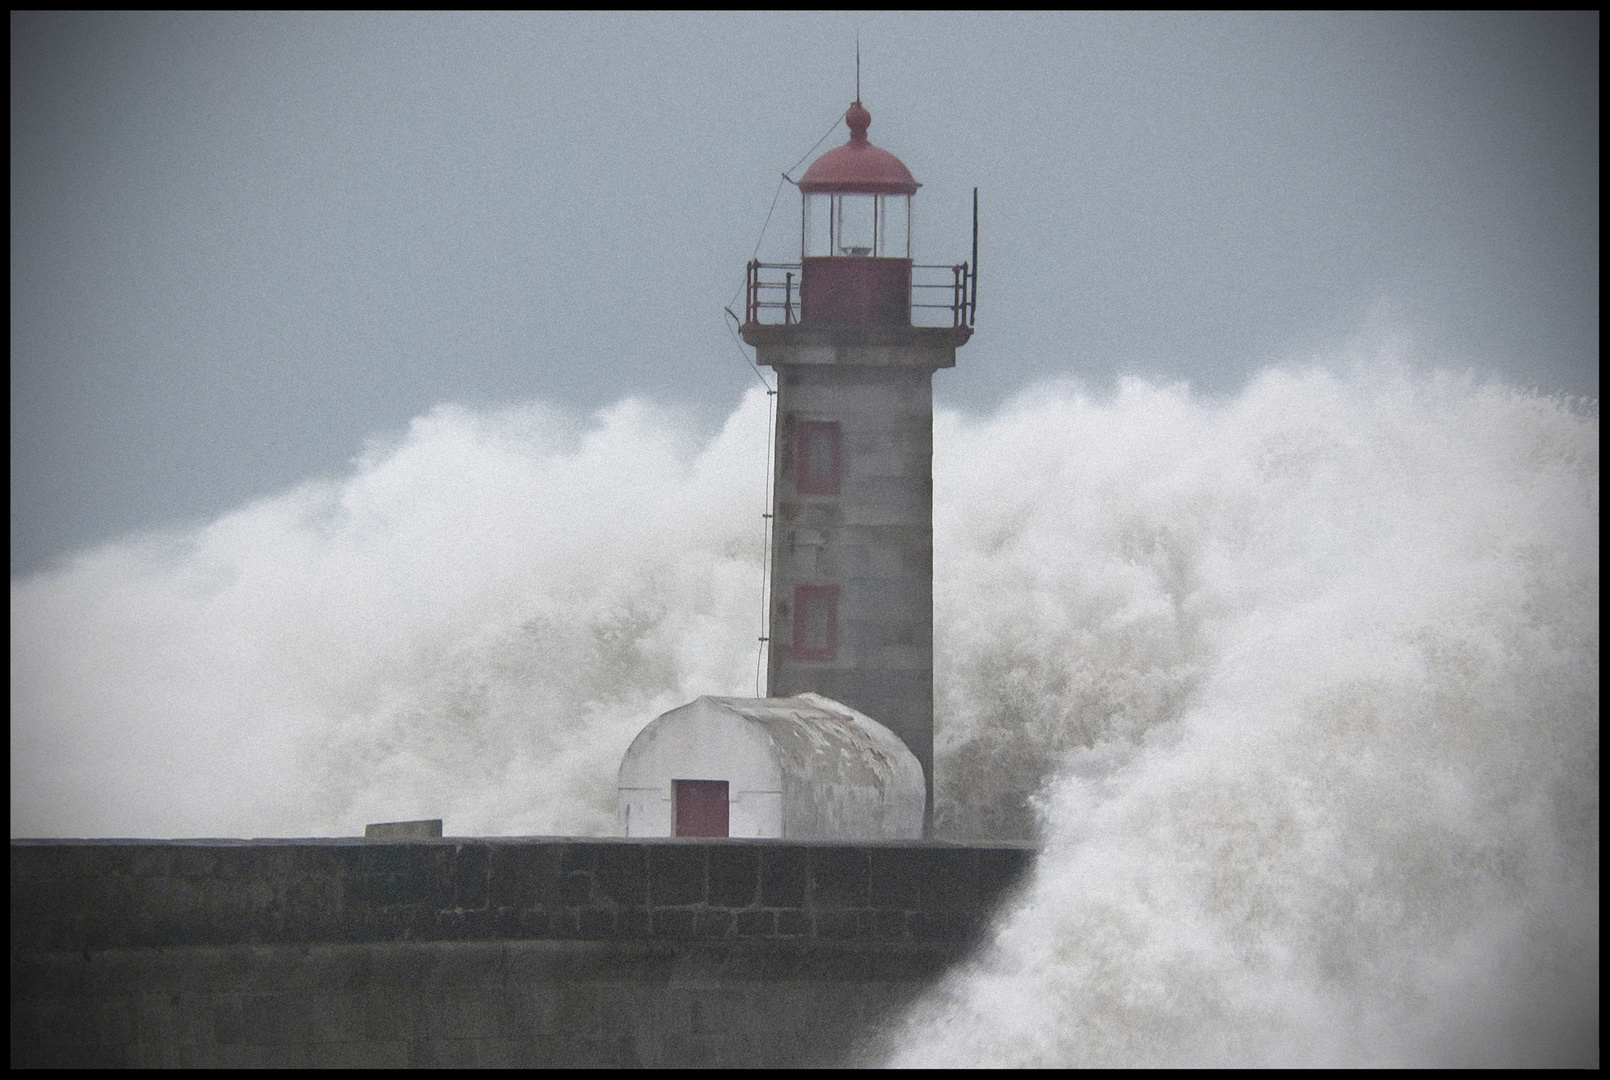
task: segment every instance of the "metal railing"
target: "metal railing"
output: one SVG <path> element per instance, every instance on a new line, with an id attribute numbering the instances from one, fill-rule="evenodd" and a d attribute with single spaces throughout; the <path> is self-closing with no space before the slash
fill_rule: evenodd
<path id="1" fill-rule="evenodd" d="M 948 311 L 951 317 L 949 325 L 954 328 L 972 328 L 976 299 L 976 277 L 967 263 L 957 265 L 917 264 L 912 265 L 912 325 L 944 325 L 919 320 L 919 311 Z M 747 265 L 745 324 L 793 325 L 800 322 L 799 287 L 802 265 L 765 263 L 756 260 Z"/>
<path id="2" fill-rule="evenodd" d="M 950 266 L 936 265 L 913 265 L 912 294 L 912 325 L 931 325 L 918 322 L 917 310 L 921 309 L 950 311 L 952 318 L 951 327 L 972 327 L 973 306 L 969 288 L 972 277 L 968 263 Z M 949 271 L 951 280 L 925 282 L 919 280 L 919 271 Z M 919 296 L 941 298 L 948 289 L 950 302 L 919 302 Z M 927 276 L 941 277 L 940 273 Z M 921 293 L 917 290 L 930 290 Z"/>
<path id="3" fill-rule="evenodd" d="M 772 264 L 753 260 L 748 263 L 747 274 L 745 324 L 768 323 L 790 325 L 799 322 L 798 299 L 798 282 L 802 264 Z M 781 320 L 761 318 L 763 313 L 781 310 L 783 314 Z M 765 271 L 784 271 L 781 281 L 775 273 L 766 275 Z"/>

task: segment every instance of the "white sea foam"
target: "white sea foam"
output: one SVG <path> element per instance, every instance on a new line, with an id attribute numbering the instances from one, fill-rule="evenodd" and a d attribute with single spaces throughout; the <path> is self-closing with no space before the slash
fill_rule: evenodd
<path id="1" fill-rule="evenodd" d="M 1128 383 L 1111 402 L 1043 392 L 986 421 L 946 417 L 935 469 L 948 478 L 938 512 L 943 696 L 951 771 L 939 773 L 952 814 L 964 824 L 1020 821 L 1020 777 L 1037 769 L 1054 779 L 1037 803 L 1046 846 L 1033 877 L 985 951 L 912 1011 L 893 1039 L 898 1065 L 1595 1065 L 1598 1055 L 1598 412 L 1447 376 L 1413 379 L 1392 365 L 1367 365 L 1347 375 L 1268 371 L 1235 400 L 1209 406 L 1180 391 Z"/>
<path id="2" fill-rule="evenodd" d="M 903 1019 L 887 1050 L 896 1065 L 1596 1063 L 1598 998 L 1598 409 L 1376 360 L 1270 370 L 1228 401 L 1137 380 L 1104 397 L 1044 386 L 987 418 L 940 412 L 935 425 L 938 816 L 951 836 L 1040 835 L 1045 854 L 988 948 Z M 12 586 L 12 834 L 32 836 L 355 835 L 366 822 L 441 816 L 452 835 L 612 833 L 615 766 L 643 722 L 702 693 L 753 693 L 760 596 L 766 401 L 753 392 L 711 441 L 645 404 L 628 401 L 584 422 L 537 405 L 488 412 L 442 406 L 357 462 L 350 475 L 256 503 L 193 532 L 109 544 Z"/>
<path id="3" fill-rule="evenodd" d="M 441 816 L 454 835 L 609 834 L 614 830 L 614 770 L 645 720 L 698 694 L 754 692 L 766 432 L 764 397 L 756 394 L 702 447 L 671 417 L 628 401 L 582 425 L 539 405 L 485 413 L 444 406 L 417 420 L 396 444 L 371 448 L 347 480 L 309 485 L 234 513 L 193 534 L 148 538 L 89 551 L 65 570 L 12 584 L 12 835 L 79 836 L 357 835 L 369 821 Z"/>

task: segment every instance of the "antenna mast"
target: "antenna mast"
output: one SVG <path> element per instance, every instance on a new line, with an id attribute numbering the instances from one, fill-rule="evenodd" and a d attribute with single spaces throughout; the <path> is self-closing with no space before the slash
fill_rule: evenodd
<path id="1" fill-rule="evenodd" d="M 860 67 L 859 44 L 859 35 L 857 31 L 856 42 L 856 101 L 860 102 Z"/>

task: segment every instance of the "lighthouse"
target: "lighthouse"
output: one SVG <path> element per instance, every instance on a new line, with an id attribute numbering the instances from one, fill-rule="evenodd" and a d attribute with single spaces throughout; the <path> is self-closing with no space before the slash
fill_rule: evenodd
<path id="1" fill-rule="evenodd" d="M 767 696 L 759 699 L 706 696 L 659 716 L 641 730 L 624 755 L 618 778 L 618 820 L 622 836 L 828 840 L 910 840 L 932 835 L 933 802 L 932 378 L 935 371 L 955 365 L 955 351 L 971 337 L 976 285 L 976 191 L 973 263 L 916 265 L 911 252 L 912 199 L 919 185 L 899 158 L 867 141 L 871 115 L 857 99 L 844 116 L 852 138 L 814 161 L 797 184 L 803 197 L 800 263 L 748 263 L 744 338 L 777 374 Z"/>
<path id="2" fill-rule="evenodd" d="M 919 185 L 898 157 L 868 141 L 871 114 L 857 99 L 844 114 L 851 139 L 814 160 L 797 184 L 802 198 L 799 264 L 749 263 L 744 340 L 756 349 L 758 363 L 775 369 L 777 393 L 767 695 L 773 699 L 811 692 L 842 703 L 890 728 L 913 753 L 925 774 L 926 830 L 931 832 L 934 776 L 933 676 L 932 382 L 935 371 L 955 366 L 956 350 L 971 337 L 976 287 L 976 192 L 973 262 L 950 265 L 916 264 L 911 249 L 913 200 Z"/>

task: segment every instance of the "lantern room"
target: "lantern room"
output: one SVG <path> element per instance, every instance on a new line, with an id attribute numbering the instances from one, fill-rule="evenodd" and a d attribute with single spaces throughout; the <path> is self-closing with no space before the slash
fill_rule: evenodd
<path id="1" fill-rule="evenodd" d="M 919 185 L 904 164 L 892 154 L 870 143 L 866 134 L 872 115 L 856 100 L 844 115 L 852 136 L 849 141 L 817 158 L 797 184 L 802 194 L 802 257 L 800 298 L 801 324 L 866 326 L 910 325 L 912 261 L 911 256 L 911 200 Z"/>
<path id="2" fill-rule="evenodd" d="M 973 261 L 951 265 L 915 265 L 912 256 L 912 197 L 920 186 L 900 159 L 866 139 L 872 115 L 857 99 L 844 114 L 852 138 L 817 158 L 796 183 L 802 194 L 800 263 L 772 263 L 753 260 L 748 264 L 743 332 L 750 345 L 795 333 L 884 337 L 944 328 L 955 345 L 971 336 L 976 293 L 977 203 L 975 188 Z"/>

